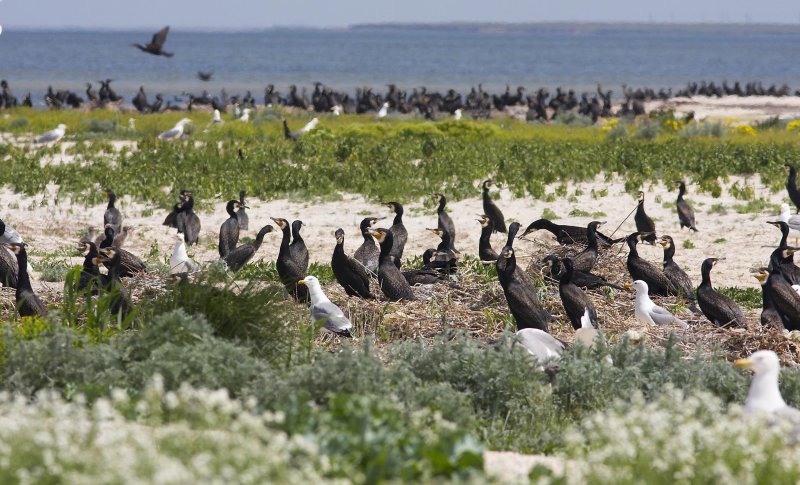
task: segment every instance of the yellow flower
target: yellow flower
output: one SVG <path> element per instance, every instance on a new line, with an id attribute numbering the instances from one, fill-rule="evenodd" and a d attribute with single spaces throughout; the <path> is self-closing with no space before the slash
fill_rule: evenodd
<path id="1" fill-rule="evenodd" d="M 789 131 L 794 131 L 800 129 L 800 120 L 795 120 L 791 121 L 787 124 L 786 129 Z"/>
<path id="2" fill-rule="evenodd" d="M 754 136 L 756 135 L 756 131 L 752 126 L 748 125 L 739 125 L 734 128 L 737 133 L 747 135 Z"/>

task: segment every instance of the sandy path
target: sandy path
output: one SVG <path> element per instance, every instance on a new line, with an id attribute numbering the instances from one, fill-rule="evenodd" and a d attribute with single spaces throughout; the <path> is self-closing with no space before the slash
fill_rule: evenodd
<path id="1" fill-rule="evenodd" d="M 753 287 L 756 282 L 748 273 L 751 267 L 766 264 L 770 253 L 779 239 L 778 230 L 763 222 L 775 219 L 775 213 L 737 214 L 733 207 L 744 202 L 735 200 L 724 191 L 722 197 L 715 199 L 709 195 L 691 193 L 695 187 L 690 186 L 688 198 L 695 208 L 700 233 L 681 232 L 672 203 L 677 195 L 660 184 L 647 191 L 646 210 L 655 221 L 659 234 L 672 234 L 677 246 L 676 260 L 698 284 L 700 263 L 707 257 L 728 257 L 714 269 L 714 281 L 717 286 Z M 328 262 L 334 245 L 333 231 L 340 226 L 347 232 L 346 250 L 351 253 L 362 241 L 357 227 L 362 218 L 371 215 L 388 217 L 382 222 L 385 227 L 391 226 L 392 211 L 380 205 L 366 201 L 361 196 L 345 196 L 343 200 L 335 202 L 301 202 L 282 200 L 264 201 L 249 199 L 250 229 L 241 235 L 253 237 L 262 225 L 272 223 L 269 216 L 303 220 L 306 224 L 303 233 L 313 261 Z M 72 250 L 82 230 L 89 225 L 101 226 L 105 205 L 86 207 L 63 203 L 54 206 L 54 187 L 50 187 L 48 195 L 35 197 L 19 196 L 5 189 L 0 192 L 0 217 L 17 229 L 38 254 L 55 252 L 61 249 Z M 540 217 L 546 208 L 555 213 L 559 223 L 582 225 L 593 219 L 608 221 L 602 230 L 609 235 L 635 206 L 635 199 L 625 192 L 621 182 L 606 183 L 599 179 L 590 183 L 570 184 L 567 192 L 570 197 L 578 187 L 583 193 L 571 202 L 562 197 L 552 202 L 527 199 L 512 199 L 507 191 L 494 194 L 507 219 L 519 221 L 525 225 Z M 167 212 L 143 204 L 129 202 L 123 197 L 118 205 L 125 217 L 125 224 L 136 228 L 125 247 L 136 254 L 145 255 L 156 243 L 163 258 L 168 258 L 174 243 L 173 231 L 161 225 Z M 407 204 L 404 220 L 410 234 L 406 254 L 417 255 L 438 243 L 438 238 L 424 228 L 436 226 L 435 207 L 426 207 L 419 201 Z M 457 230 L 456 246 L 463 252 L 475 255 L 480 230 L 475 217 L 482 212 L 481 199 L 475 198 L 447 204 Z M 211 261 L 217 258 L 218 228 L 227 217 L 223 201 L 219 201 L 212 212 L 201 212 L 202 229 L 200 246 L 190 248 L 190 253 L 197 261 Z M 268 235 L 256 258 L 276 259 L 280 240 L 279 232 Z M 530 240 L 516 244 L 523 254 L 537 244 L 555 245 L 548 232 L 541 231 Z M 642 256 L 653 261 L 661 261 L 661 247 L 644 246 L 639 250 Z M 775 203 L 781 203 L 785 194 L 769 194 L 754 177 L 756 193 Z M 623 235 L 636 229 L 631 216 L 616 234 Z M 718 203 L 727 209 L 727 214 L 709 214 L 709 208 Z M 575 209 L 598 214 L 594 217 L 567 215 Z M 608 189 L 608 196 L 592 198 L 592 190 Z M 497 234 L 492 242 L 496 248 L 502 246 L 505 236 Z M 684 241 L 690 241 L 694 248 L 684 249 Z M 670 203 L 666 209 L 657 200 Z M 76 265 L 81 258 L 72 258 Z"/>
<path id="2" fill-rule="evenodd" d="M 751 96 L 747 97 L 725 96 L 720 98 L 701 96 L 696 96 L 692 98 L 673 98 L 666 101 L 653 101 L 646 103 L 646 112 L 674 109 L 677 114 L 682 115 L 694 110 L 696 119 L 725 120 L 734 120 L 750 122 L 777 116 L 783 119 L 788 119 L 800 117 L 800 97 L 792 96 L 783 97 L 765 96 Z"/>

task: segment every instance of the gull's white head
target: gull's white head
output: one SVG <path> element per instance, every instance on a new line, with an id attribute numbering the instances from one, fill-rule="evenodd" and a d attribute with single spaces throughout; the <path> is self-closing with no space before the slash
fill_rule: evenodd
<path id="1" fill-rule="evenodd" d="M 648 295 L 649 291 L 649 287 L 648 287 L 647 283 L 641 280 L 636 280 L 632 283 L 635 290 L 636 290 L 637 296 L 642 295 Z"/>
<path id="2" fill-rule="evenodd" d="M 382 108 L 386 108 L 388 109 L 390 105 L 389 104 L 388 102 L 384 102 L 382 106 L 384 107 Z"/>
<path id="3" fill-rule="evenodd" d="M 790 214 L 791 213 L 789 204 L 785 203 L 784 202 L 781 206 L 781 214 L 779 214 L 783 217 L 784 215 L 787 219 Z"/>
<path id="4" fill-rule="evenodd" d="M 773 373 L 777 374 L 780 370 L 780 362 L 776 353 L 769 350 L 759 350 L 747 358 L 735 360 L 735 366 L 742 368 L 751 368 L 756 375 L 760 375 Z"/>
<path id="5" fill-rule="evenodd" d="M 66 129 L 66 125 L 64 124 L 59 124 L 57 127 L 58 130 L 64 131 Z"/>
<path id="6" fill-rule="evenodd" d="M 178 122 L 176 126 L 181 126 L 181 127 L 192 122 L 192 120 L 188 118 L 183 118 Z"/>
<path id="7" fill-rule="evenodd" d="M 298 281 L 298 284 L 307 286 L 311 292 L 321 292 L 321 286 L 318 279 L 314 275 L 309 275 L 304 278 Z"/>

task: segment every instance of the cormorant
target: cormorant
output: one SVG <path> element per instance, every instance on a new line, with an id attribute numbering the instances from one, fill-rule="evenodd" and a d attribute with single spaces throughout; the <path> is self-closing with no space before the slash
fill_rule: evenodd
<path id="1" fill-rule="evenodd" d="M 373 230 L 369 230 L 380 246 L 379 266 L 377 274 L 380 287 L 385 296 L 391 301 L 410 300 L 416 299 L 412 290 L 409 284 L 400 271 L 397 264 L 393 261 L 391 251 L 394 245 L 394 237 L 391 230 L 381 228 Z"/>
<path id="2" fill-rule="evenodd" d="M 714 325 L 722 327 L 727 326 L 738 326 L 742 327 L 746 326 L 746 320 L 739 306 L 727 297 L 715 291 L 711 284 L 710 273 L 712 268 L 720 260 L 717 258 L 707 258 L 702 264 L 701 268 L 702 276 L 702 281 L 697 290 L 697 301 L 703 313 Z"/>
<path id="3" fill-rule="evenodd" d="M 219 235 L 219 246 L 218 246 L 220 257 L 224 259 L 229 253 L 235 249 L 239 238 L 239 225 L 236 211 L 241 205 L 238 200 L 234 199 L 227 202 L 226 207 L 226 211 L 229 216 L 223 223 L 220 228 Z"/>
<path id="4" fill-rule="evenodd" d="M 800 284 L 800 268 L 794 262 L 793 253 L 788 255 L 788 257 L 779 259 L 780 263 L 780 271 L 782 275 L 790 285 L 795 285 Z M 779 250 L 788 247 L 787 241 L 790 229 L 787 223 L 783 221 L 769 221 L 766 223 L 773 225 L 781 230 L 782 236 L 778 246 Z M 769 264 L 773 264 L 771 260 Z"/>
<path id="5" fill-rule="evenodd" d="M 299 220 L 292 221 L 291 227 L 292 241 L 289 247 L 291 257 L 303 268 L 307 268 L 309 264 L 309 254 L 304 241 L 300 233 L 301 228 L 306 224 Z"/>
<path id="6" fill-rule="evenodd" d="M 182 189 L 179 194 L 179 201 L 174 205 L 172 210 L 167 216 L 162 224 L 167 227 L 178 228 L 177 221 L 177 215 L 181 212 L 183 207 L 182 204 L 185 200 L 185 196 L 187 191 Z"/>
<path id="7" fill-rule="evenodd" d="M 796 183 L 797 173 L 795 166 L 791 164 L 785 164 L 784 167 L 788 172 L 788 176 L 786 186 L 788 194 L 791 200 L 797 209 L 797 213 L 800 213 L 800 189 L 799 191 Z"/>
<path id="8" fill-rule="evenodd" d="M 367 299 L 374 299 L 369 287 L 369 276 L 366 268 L 358 261 L 344 253 L 344 242 L 345 234 L 342 228 L 335 230 L 336 244 L 332 255 L 331 266 L 334 275 L 337 281 L 344 289 L 348 296 L 356 296 Z"/>
<path id="9" fill-rule="evenodd" d="M 78 285 L 78 291 L 89 289 L 92 295 L 96 295 L 101 282 L 101 274 L 97 263 L 99 256 L 98 249 L 94 242 L 89 241 L 79 242 L 79 250 L 86 252 Z"/>
<path id="10" fill-rule="evenodd" d="M 194 200 L 191 192 L 185 192 L 184 199 L 180 204 L 180 210 L 177 215 L 176 219 L 176 223 L 179 233 L 183 233 L 184 240 L 187 245 L 197 244 L 199 240 L 199 235 L 201 228 L 201 223 L 199 217 L 193 210 Z"/>
<path id="11" fill-rule="evenodd" d="M 676 295 L 678 292 L 674 285 L 665 274 L 649 262 L 639 257 L 637 249 L 637 243 L 640 236 L 639 232 L 631 233 L 627 238 L 627 242 L 629 249 L 629 254 L 627 258 L 626 266 L 632 279 L 637 280 L 642 280 L 653 294 L 663 296 L 672 295 Z"/>
<path id="12" fill-rule="evenodd" d="M 641 280 L 635 280 L 632 285 L 636 291 L 635 314 L 638 321 L 645 324 L 656 325 L 663 325 L 675 323 L 684 328 L 688 328 L 688 324 L 675 316 L 666 309 L 655 304 L 650 298 L 648 292 L 648 284 Z"/>
<path id="13" fill-rule="evenodd" d="M 246 192 L 245 190 L 241 190 L 239 194 L 240 200 L 240 207 L 237 212 L 237 217 L 239 224 L 240 230 L 248 230 L 249 226 L 249 217 L 246 211 L 246 204 L 245 200 Z"/>
<path id="14" fill-rule="evenodd" d="M 429 265 L 431 269 L 443 270 L 447 273 L 452 273 L 456 268 L 458 261 L 456 254 L 451 248 L 452 246 L 449 232 L 445 229 L 437 228 L 427 228 L 427 230 L 431 231 L 442 239 L 437 247 L 432 260 Z"/>
<path id="15" fill-rule="evenodd" d="M 360 224 L 360 230 L 363 238 L 363 242 L 355 252 L 353 257 L 372 273 L 377 273 L 380 251 L 374 239 L 370 233 L 370 228 L 376 224 L 379 219 L 373 217 L 363 218 Z"/>
<path id="16" fill-rule="evenodd" d="M 493 182 L 490 178 L 482 183 L 482 194 L 484 214 L 485 214 L 489 217 L 493 224 L 493 230 L 496 232 L 506 233 L 507 231 L 504 217 L 502 213 L 492 200 L 489 194 L 489 190 Z"/>
<path id="17" fill-rule="evenodd" d="M 113 248 L 102 248 L 99 251 L 104 264 L 108 269 L 108 273 L 104 287 L 107 292 L 115 293 L 111 302 L 110 309 L 111 313 L 120 315 L 124 319 L 132 309 L 132 305 L 129 294 L 125 287 L 121 284 L 122 260 L 120 251 Z"/>
<path id="18" fill-rule="evenodd" d="M 780 330 L 785 330 L 784 320 L 776 308 L 769 292 L 769 288 L 766 285 L 769 275 L 767 268 L 759 268 L 754 276 L 758 280 L 762 290 L 762 309 L 760 319 L 762 325 L 776 328 Z"/>
<path id="19" fill-rule="evenodd" d="M 517 272 L 516 258 L 512 247 L 506 246 L 502 249 L 496 264 L 498 278 L 503 289 L 510 312 L 514 318 L 518 330 L 525 328 L 535 328 L 547 332 L 548 328 L 548 322 L 553 320 L 553 316 L 543 308 L 539 300 L 534 287 L 520 278 Z"/>
<path id="20" fill-rule="evenodd" d="M 594 266 L 599 256 L 598 249 L 598 240 L 596 232 L 598 227 L 605 222 L 593 221 L 587 225 L 586 231 L 588 244 L 585 249 L 571 258 L 574 268 L 579 271 L 590 272 Z"/>
<path id="21" fill-rule="evenodd" d="M 636 212 L 634 218 L 636 226 L 637 232 L 644 233 L 643 241 L 654 245 L 656 241 L 655 224 L 651 218 L 645 213 L 644 204 L 645 198 L 645 194 L 643 191 L 639 191 L 638 196 L 638 200 Z"/>
<path id="22" fill-rule="evenodd" d="M 574 329 L 576 330 L 582 327 L 582 319 L 587 312 L 592 326 L 597 328 L 597 315 L 596 310 L 592 302 L 582 290 L 572 282 L 573 272 L 573 264 L 570 258 L 563 259 L 564 271 L 559 280 L 559 294 L 566 313 Z"/>
<path id="23" fill-rule="evenodd" d="M 405 269 L 400 271 L 410 286 L 421 285 L 429 285 L 449 280 L 447 275 L 433 269 L 431 264 L 436 255 L 436 250 L 430 248 L 425 250 L 422 256 L 423 262 L 423 269 Z"/>
<path id="24" fill-rule="evenodd" d="M 171 57 L 175 54 L 163 50 L 163 46 L 167 38 L 169 31 L 169 26 L 166 26 L 153 35 L 151 42 L 145 45 L 135 43 L 131 45 L 136 47 L 142 51 L 153 55 L 160 56 Z"/>
<path id="25" fill-rule="evenodd" d="M 676 205 L 681 229 L 686 227 L 693 231 L 697 232 L 694 211 L 684 199 L 683 197 L 686 192 L 686 187 L 684 181 L 676 181 L 675 184 L 679 187 L 679 192 Z"/>
<path id="26" fill-rule="evenodd" d="M 17 280 L 18 270 L 17 259 L 14 253 L 4 245 L 0 249 L 0 285 L 13 288 L 17 288 Z M 0 219 L 0 236 L 2 236 L 5 232 L 6 227 L 4 222 Z"/>
<path id="27" fill-rule="evenodd" d="M 331 302 L 325 295 L 317 278 L 313 276 L 307 276 L 303 279 L 298 281 L 298 285 L 307 287 L 310 295 L 311 302 L 310 309 L 312 321 L 316 323 L 322 322 L 324 328 L 340 336 L 352 338 L 351 332 L 352 324 L 339 307 Z"/>
<path id="28" fill-rule="evenodd" d="M 780 268 L 782 265 L 794 252 L 794 248 L 778 248 L 771 253 L 770 262 L 771 268 L 764 289 L 768 291 L 771 299 L 773 303 L 784 323 L 784 327 L 789 331 L 796 330 L 800 330 L 800 297 L 784 277 Z"/>
<path id="29" fill-rule="evenodd" d="M 120 234 L 122 227 L 122 216 L 119 210 L 114 206 L 117 198 L 114 192 L 109 189 L 105 189 L 101 193 L 108 198 L 107 208 L 104 214 L 104 225 L 110 225 L 114 230 L 115 234 Z"/>
<path id="30" fill-rule="evenodd" d="M 204 72 L 202 71 L 198 71 L 197 74 L 198 78 L 202 81 L 206 82 L 210 81 L 213 75 L 213 71 Z"/>
<path id="31" fill-rule="evenodd" d="M 266 234 L 273 232 L 273 225 L 266 225 L 260 229 L 254 242 L 242 244 L 229 253 L 223 258 L 230 270 L 236 272 L 251 260 L 256 252 L 260 247 Z"/>
<path id="32" fill-rule="evenodd" d="M 682 296 L 693 303 L 695 300 L 695 289 L 691 280 L 685 272 L 673 259 L 675 252 L 675 245 L 673 239 L 668 235 L 663 235 L 660 240 L 664 250 L 663 261 L 663 273 Z"/>
<path id="33" fill-rule="evenodd" d="M 434 193 L 433 197 L 437 199 L 438 204 L 437 211 L 438 217 L 437 228 L 444 229 L 449 233 L 450 239 L 450 249 L 455 251 L 455 241 L 456 235 L 454 223 L 445 209 L 447 201 L 444 195 L 440 193 Z"/>
<path id="34" fill-rule="evenodd" d="M 18 269 L 16 290 L 15 292 L 16 304 L 18 312 L 21 317 L 32 316 L 44 316 L 48 314 L 48 309 L 42 302 L 35 293 L 32 288 L 28 272 L 28 263 L 26 250 L 24 244 L 16 243 L 12 243 L 5 246 L 16 255 Z"/>
<path id="35" fill-rule="evenodd" d="M 399 269 L 401 266 L 401 261 L 406 243 L 408 238 L 408 233 L 403 223 L 402 219 L 404 212 L 403 206 L 397 202 L 389 202 L 384 204 L 388 208 L 392 209 L 395 213 L 393 224 L 389 229 L 392 233 L 393 245 L 391 249 L 390 255 L 394 257 L 394 263 Z"/>
<path id="36" fill-rule="evenodd" d="M 533 232 L 539 230 L 546 230 L 555 236 L 559 244 L 564 245 L 569 245 L 577 243 L 584 244 L 588 244 L 586 227 L 566 225 L 560 225 L 546 219 L 540 219 L 533 222 L 526 228 L 521 237 L 524 237 Z M 596 231 L 599 244 L 605 247 L 624 241 L 626 238 L 612 239 L 598 231 Z"/>
<path id="37" fill-rule="evenodd" d="M 121 248 L 114 248 L 119 255 L 121 260 L 121 265 L 119 271 L 119 277 L 129 277 L 136 273 L 146 271 L 146 264 L 139 258 L 126 250 Z M 106 225 L 104 234 L 106 236 L 99 246 L 100 249 L 112 248 L 116 234 L 112 226 Z M 110 263 L 105 262 L 106 268 L 110 269 Z"/>
<path id="38" fill-rule="evenodd" d="M 478 250 L 479 259 L 483 262 L 494 262 L 498 259 L 498 255 L 491 246 L 491 235 L 493 231 L 493 225 L 490 219 L 486 215 L 482 215 L 477 220 L 482 226 L 479 242 L 479 252 Z"/>
<path id="39" fill-rule="evenodd" d="M 571 279 L 572 283 L 579 287 L 591 290 L 600 288 L 605 286 L 619 290 L 624 288 L 609 282 L 601 276 L 586 272 L 573 270 L 573 274 Z M 564 271 L 559 257 L 554 254 L 550 254 L 543 258 L 543 262 L 549 267 L 550 277 L 555 280 L 559 281 Z"/>
<path id="40" fill-rule="evenodd" d="M 290 250 L 291 229 L 289 223 L 286 219 L 278 218 L 271 218 L 278 226 L 282 231 L 283 235 L 278 256 L 276 262 L 276 268 L 282 282 L 290 295 L 299 301 L 308 301 L 308 290 L 304 285 L 297 286 L 298 281 L 304 278 L 308 268 L 302 266 L 292 258 Z"/>

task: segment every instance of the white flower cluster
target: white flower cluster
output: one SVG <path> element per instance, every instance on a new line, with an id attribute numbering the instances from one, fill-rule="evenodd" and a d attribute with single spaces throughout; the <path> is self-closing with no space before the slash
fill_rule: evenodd
<path id="1" fill-rule="evenodd" d="M 772 483 L 800 483 L 800 450 L 794 444 L 794 431 L 788 423 L 771 423 L 764 417 L 745 416 L 740 406 L 732 406 L 726 410 L 722 402 L 710 393 L 700 393 L 686 397 L 679 391 L 670 389 L 653 402 L 648 402 L 640 395 L 634 396 L 631 402 L 617 404 L 611 409 L 586 418 L 580 426 L 567 434 L 567 456 L 563 479 L 568 483 L 584 484 L 631 483 L 732 483 L 741 484 Z"/>
<path id="2" fill-rule="evenodd" d="M 330 482 L 323 476 L 329 465 L 313 443 L 298 436 L 289 437 L 272 426 L 283 417 L 268 413 L 256 413 L 249 408 L 253 403 L 243 403 L 229 398 L 226 391 L 199 390 L 186 386 L 173 393 L 164 391 L 158 378 L 146 390 L 144 398 L 133 405 L 124 391 L 114 391 L 110 400 L 102 399 L 89 406 L 80 399 L 67 402 L 53 392 L 40 392 L 34 402 L 0 392 L 0 483 L 71 483 L 75 484 L 134 483 L 140 484 L 237 483 L 315 483 Z"/>

